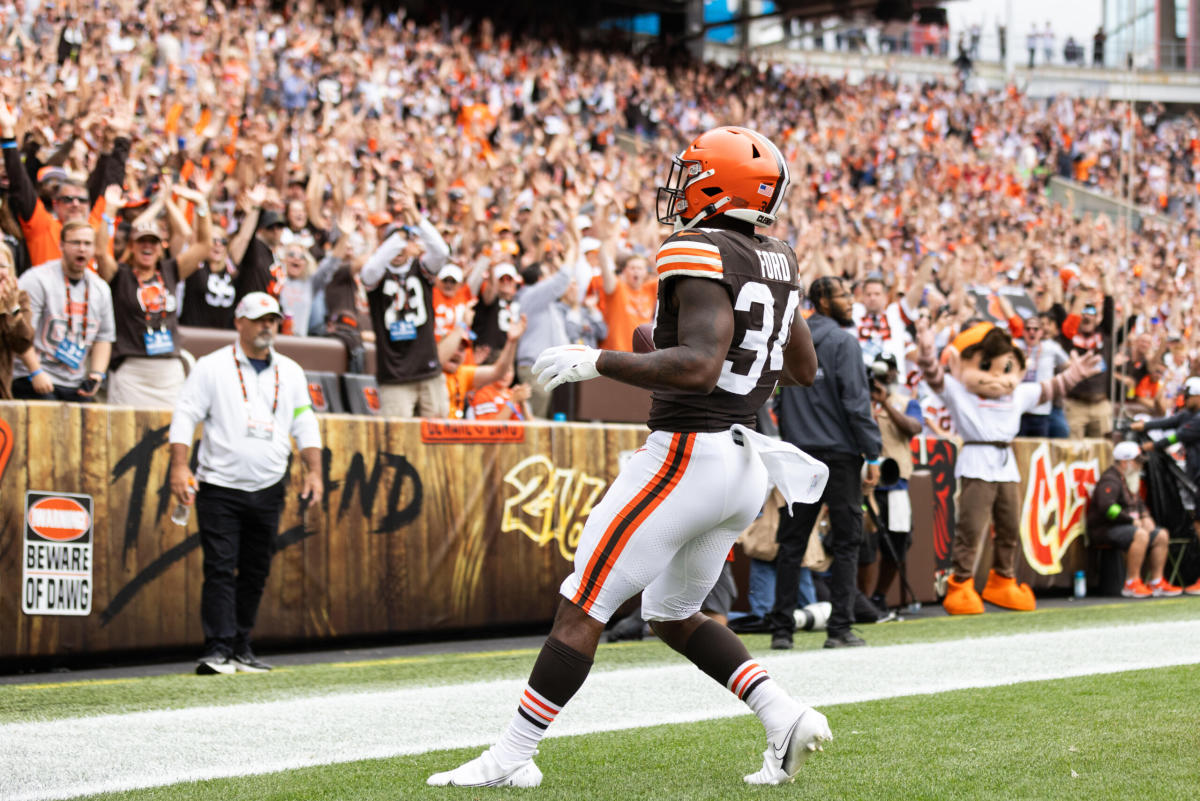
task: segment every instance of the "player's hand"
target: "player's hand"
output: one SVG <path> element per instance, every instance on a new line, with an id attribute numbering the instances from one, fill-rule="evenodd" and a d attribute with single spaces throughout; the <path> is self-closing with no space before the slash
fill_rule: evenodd
<path id="1" fill-rule="evenodd" d="M 543 351 L 533 366 L 533 372 L 538 381 L 543 384 L 547 393 L 563 383 L 589 380 L 599 376 L 596 364 L 601 351 L 579 345 L 552 346 Z"/>

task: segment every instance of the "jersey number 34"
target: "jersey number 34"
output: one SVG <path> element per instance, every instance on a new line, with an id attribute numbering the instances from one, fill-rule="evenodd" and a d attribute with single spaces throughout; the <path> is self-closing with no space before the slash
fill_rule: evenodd
<path id="1" fill-rule="evenodd" d="M 788 291 L 786 306 L 781 315 L 776 313 L 775 299 L 770 288 L 761 282 L 747 282 L 741 288 L 734 304 L 734 312 L 746 312 L 742 319 L 748 319 L 755 303 L 763 308 L 761 326 L 748 325 L 736 348 L 754 355 L 747 370 L 744 359 L 739 359 L 737 365 L 731 357 L 725 360 L 717 386 L 731 394 L 746 395 L 752 392 L 758 385 L 769 357 L 769 370 L 778 371 L 783 368 L 783 349 L 789 340 L 793 319 L 799 304 L 799 291 Z"/>

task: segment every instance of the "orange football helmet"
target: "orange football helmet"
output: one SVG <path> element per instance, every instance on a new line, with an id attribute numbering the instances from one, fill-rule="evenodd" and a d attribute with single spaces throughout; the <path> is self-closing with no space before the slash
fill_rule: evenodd
<path id="1" fill-rule="evenodd" d="M 789 172 L 781 152 L 768 138 L 750 129 L 739 127 L 719 127 L 701 134 L 678 156 L 674 156 L 666 186 L 658 187 L 657 206 L 658 221 L 680 230 L 693 227 L 702 220 L 721 213 L 758 226 L 768 226 L 774 223 L 790 181 Z"/>

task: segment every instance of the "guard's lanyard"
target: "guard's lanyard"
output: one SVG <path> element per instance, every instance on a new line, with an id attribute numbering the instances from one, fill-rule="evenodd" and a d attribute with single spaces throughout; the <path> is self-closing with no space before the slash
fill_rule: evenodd
<path id="1" fill-rule="evenodd" d="M 233 350 L 233 357 L 245 405 L 249 415 L 250 405 L 249 397 L 246 389 L 242 372 L 240 368 L 240 364 L 236 357 L 236 350 Z M 280 382 L 278 364 L 274 364 L 274 399 L 272 407 L 272 417 L 274 419 L 278 406 Z"/>

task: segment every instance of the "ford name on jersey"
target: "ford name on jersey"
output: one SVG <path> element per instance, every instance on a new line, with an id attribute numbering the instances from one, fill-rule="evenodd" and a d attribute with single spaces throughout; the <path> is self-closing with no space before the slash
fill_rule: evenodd
<path id="1" fill-rule="evenodd" d="M 791 283 L 793 280 L 786 256 L 781 252 L 755 250 L 760 262 L 762 278 Z"/>

